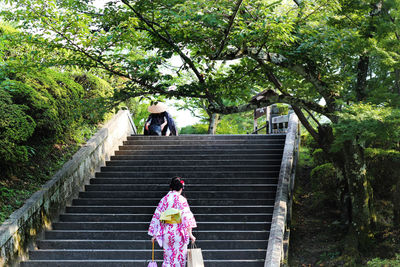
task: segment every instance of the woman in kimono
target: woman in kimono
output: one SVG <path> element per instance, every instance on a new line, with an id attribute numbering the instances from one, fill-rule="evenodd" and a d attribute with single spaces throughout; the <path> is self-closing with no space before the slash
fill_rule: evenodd
<path id="1" fill-rule="evenodd" d="M 189 243 L 189 238 L 194 243 L 196 239 L 192 233 L 192 228 L 197 227 L 195 219 L 190 209 L 186 198 L 181 195 L 184 187 L 184 181 L 179 177 L 175 177 L 171 179 L 170 190 L 160 201 L 156 209 L 152 218 L 148 232 L 149 235 L 153 237 L 151 241 L 157 240 L 158 244 L 163 247 L 164 253 L 164 259 L 162 267 L 186 267 L 187 246 Z M 179 209 L 180 220 L 174 221 L 165 221 L 161 222 L 160 219 L 165 214 Z"/>

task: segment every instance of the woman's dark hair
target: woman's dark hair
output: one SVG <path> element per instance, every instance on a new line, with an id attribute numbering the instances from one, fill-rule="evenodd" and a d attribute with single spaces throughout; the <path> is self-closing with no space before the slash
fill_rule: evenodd
<path id="1" fill-rule="evenodd" d="M 170 183 L 170 189 L 177 191 L 179 191 L 179 190 L 184 188 L 184 182 L 181 177 L 180 177 L 177 176 L 173 177 Z"/>

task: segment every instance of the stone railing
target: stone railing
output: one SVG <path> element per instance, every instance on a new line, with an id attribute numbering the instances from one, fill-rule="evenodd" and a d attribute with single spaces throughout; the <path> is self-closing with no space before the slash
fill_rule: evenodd
<path id="1" fill-rule="evenodd" d="M 278 183 L 270 232 L 266 257 L 265 263 L 264 267 L 276 267 L 284 265 L 287 260 L 288 245 L 290 229 L 291 211 L 296 164 L 297 164 L 300 135 L 299 124 L 298 118 L 295 114 L 291 114 L 289 121 L 288 126 L 281 166 Z"/>
<path id="2" fill-rule="evenodd" d="M 25 258 L 28 247 L 32 245 L 35 238 L 39 237 L 43 230 L 47 229 L 51 229 L 51 224 L 58 218 L 58 214 L 72 201 L 88 182 L 95 172 L 100 169 L 124 140 L 130 135 L 135 132 L 133 123 L 128 110 L 121 110 L 110 120 L 74 155 L 72 159 L 65 164 L 40 190 L 32 195 L 19 210 L 15 211 L 0 227 L 0 266 L 13 266 Z"/>

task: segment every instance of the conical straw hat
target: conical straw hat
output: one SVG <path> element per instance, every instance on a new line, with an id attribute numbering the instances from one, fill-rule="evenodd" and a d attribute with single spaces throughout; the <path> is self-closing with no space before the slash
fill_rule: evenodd
<path id="1" fill-rule="evenodd" d="M 152 105 L 148 107 L 148 111 L 151 113 L 161 113 L 166 111 L 168 107 L 163 103 L 161 102 L 157 102 L 157 103 Z"/>

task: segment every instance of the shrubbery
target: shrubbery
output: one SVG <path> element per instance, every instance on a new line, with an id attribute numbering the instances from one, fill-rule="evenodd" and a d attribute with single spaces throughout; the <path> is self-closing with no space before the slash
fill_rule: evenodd
<path id="1" fill-rule="evenodd" d="M 50 146 L 55 143 L 61 143 L 75 139 L 75 134 L 78 129 L 85 129 L 103 120 L 106 110 L 104 97 L 112 95 L 112 88 L 104 81 L 92 75 L 63 73 L 48 69 L 40 71 L 34 71 L 12 75 L 14 79 L 5 79 L 0 84 L 1 99 L 0 140 L 0 168 L 7 174 L 15 165 L 28 161 L 29 149 L 33 154 L 36 146 L 45 145 Z M 76 82 L 82 82 L 82 85 Z M 81 140 L 80 136 L 76 137 Z"/>
<path id="2" fill-rule="evenodd" d="M 12 96 L 6 91 L 0 88 L 0 158 L 1 168 L 5 170 L 8 169 L 7 163 L 15 164 L 19 162 L 26 162 L 28 159 L 28 146 L 26 142 L 33 133 L 36 127 L 36 123 L 32 117 L 26 114 L 27 106 L 23 105 L 14 104 L 12 100 Z"/>

